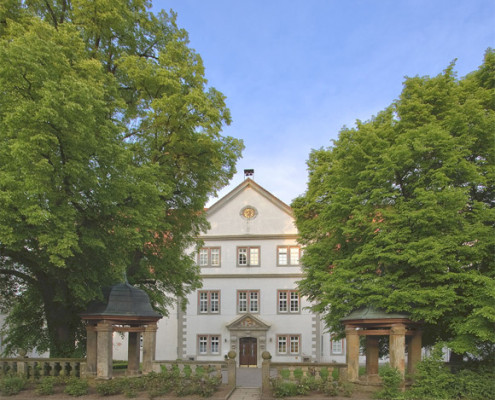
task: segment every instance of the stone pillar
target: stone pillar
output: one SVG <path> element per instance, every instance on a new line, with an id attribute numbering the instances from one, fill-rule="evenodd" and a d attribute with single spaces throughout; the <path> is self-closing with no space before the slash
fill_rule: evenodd
<path id="1" fill-rule="evenodd" d="M 406 329 L 404 324 L 393 324 L 390 330 L 390 339 L 389 343 L 390 357 L 390 364 L 393 368 L 397 368 L 404 377 L 405 370 L 405 333 Z"/>
<path id="2" fill-rule="evenodd" d="M 236 387 L 236 353 L 234 350 L 230 350 L 228 353 L 227 368 L 228 366 L 228 386 L 232 388 Z"/>
<path id="3" fill-rule="evenodd" d="M 347 348 L 346 352 L 347 372 L 347 377 L 349 381 L 357 381 L 359 377 L 359 336 L 357 330 L 353 327 L 346 327 L 345 331 L 346 335 L 346 340 Z"/>
<path id="4" fill-rule="evenodd" d="M 422 330 L 416 330 L 411 338 L 409 342 L 408 353 L 408 374 L 414 374 L 416 370 L 416 364 L 421 361 L 422 343 Z"/>
<path id="5" fill-rule="evenodd" d="M 263 396 L 267 396 L 267 398 L 271 391 L 270 384 L 270 365 L 271 355 L 268 351 L 264 351 L 262 354 L 262 392 Z"/>
<path id="6" fill-rule="evenodd" d="M 87 336 L 87 343 L 86 366 L 86 371 L 85 373 L 87 377 L 96 376 L 97 370 L 97 335 L 96 326 L 87 324 L 86 328 Z"/>
<path id="7" fill-rule="evenodd" d="M 152 372 L 152 364 L 155 358 L 156 342 L 157 322 L 152 322 L 147 325 L 143 334 L 143 373 L 148 373 Z"/>
<path id="8" fill-rule="evenodd" d="M 379 353 L 379 343 L 378 336 L 366 336 L 366 372 L 368 376 L 373 375 L 378 375 Z"/>
<path id="9" fill-rule="evenodd" d="M 140 332 L 128 332 L 128 365 L 126 375 L 136 375 L 139 373 L 140 351 L 140 339 L 141 335 Z"/>
<path id="10" fill-rule="evenodd" d="M 112 377 L 113 346 L 113 328 L 112 324 L 108 321 L 103 320 L 99 322 L 96 327 L 97 337 L 97 378 L 104 379 L 111 379 Z"/>

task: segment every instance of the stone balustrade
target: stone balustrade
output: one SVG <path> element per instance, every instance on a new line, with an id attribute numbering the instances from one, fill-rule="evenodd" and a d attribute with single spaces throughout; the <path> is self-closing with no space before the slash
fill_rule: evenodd
<path id="1" fill-rule="evenodd" d="M 345 380 L 346 374 L 347 364 L 327 363 L 278 363 L 270 362 L 270 377 L 274 378 L 278 378 L 291 381 L 308 377 L 313 377 L 316 379 L 320 379 L 324 380 L 332 377 L 335 370 L 338 371 L 339 380 Z"/>
<path id="2" fill-rule="evenodd" d="M 0 358 L 0 376 L 11 374 L 17 374 L 26 376 L 28 378 L 47 376 L 66 376 L 79 377 L 84 375 L 85 365 L 85 359 L 59 358 L 61 359 L 43 358 Z"/>
<path id="3" fill-rule="evenodd" d="M 211 376 L 215 376 L 222 379 L 222 371 L 227 371 L 227 362 L 221 361 L 178 361 L 153 361 L 152 370 L 157 373 L 164 371 L 171 372 L 176 371 L 182 376 L 186 376 L 190 374 L 194 375 L 200 370 L 207 373 Z"/>

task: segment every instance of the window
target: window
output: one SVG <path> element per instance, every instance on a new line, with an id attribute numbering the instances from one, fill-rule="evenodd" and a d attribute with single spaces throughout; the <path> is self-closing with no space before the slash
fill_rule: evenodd
<path id="1" fill-rule="evenodd" d="M 201 267 L 220 267 L 220 247 L 206 247 L 200 249 L 198 255 L 198 265 Z"/>
<path id="2" fill-rule="evenodd" d="M 290 290 L 279 290 L 278 293 L 278 313 L 300 313 L 300 297 L 298 291 Z"/>
<path id="3" fill-rule="evenodd" d="M 343 339 L 333 339 L 332 337 L 331 342 L 331 354 L 343 354 Z"/>
<path id="4" fill-rule="evenodd" d="M 260 306 L 259 301 L 260 296 L 259 291 L 255 291 L 249 290 L 247 291 L 243 290 L 237 292 L 238 313 L 259 313 Z"/>
<path id="5" fill-rule="evenodd" d="M 301 335 L 277 335 L 277 350 L 278 354 L 286 354 L 293 355 L 300 354 L 300 349 Z"/>
<path id="6" fill-rule="evenodd" d="M 198 314 L 216 314 L 220 313 L 220 291 L 198 291 Z"/>
<path id="7" fill-rule="evenodd" d="M 299 246 L 279 246 L 277 249 L 278 254 L 277 259 L 279 266 L 291 265 L 292 266 L 296 265 L 300 265 L 300 260 L 301 250 Z"/>
<path id="8" fill-rule="evenodd" d="M 237 250 L 237 266 L 260 266 L 260 247 L 239 247 Z"/>
<path id="9" fill-rule="evenodd" d="M 219 335 L 198 335 L 198 355 L 209 355 L 220 354 L 220 343 L 221 343 Z"/>

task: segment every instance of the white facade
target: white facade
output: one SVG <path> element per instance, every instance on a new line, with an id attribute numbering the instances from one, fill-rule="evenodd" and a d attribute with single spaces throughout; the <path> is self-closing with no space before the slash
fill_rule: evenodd
<path id="1" fill-rule="evenodd" d="M 338 344 L 332 343 L 319 317 L 308 310 L 309 302 L 298 294 L 297 281 L 303 277 L 300 263 L 301 249 L 297 242 L 298 235 L 291 208 L 249 178 L 207 210 L 207 217 L 211 227 L 202 238 L 204 247 L 195 255 L 200 266 L 203 287 L 189 295 L 186 311 L 172 310 L 169 317 L 158 321 L 156 360 L 188 359 L 201 360 L 222 360 L 231 349 L 237 353 L 236 360 L 239 366 L 261 366 L 261 353 L 266 350 L 270 352 L 274 362 L 345 362 L 345 340 Z M 114 338 L 114 359 L 126 359 L 127 343 L 116 334 Z"/>

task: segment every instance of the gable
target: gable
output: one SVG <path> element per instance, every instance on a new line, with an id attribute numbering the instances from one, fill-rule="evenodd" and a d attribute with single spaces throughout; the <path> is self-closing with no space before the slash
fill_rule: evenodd
<path id="1" fill-rule="evenodd" d="M 207 212 L 208 217 L 211 227 L 207 234 L 208 236 L 251 235 L 266 235 L 297 234 L 297 230 L 294 223 L 294 218 L 290 207 L 267 191 L 250 179 L 246 180 L 212 206 Z"/>

